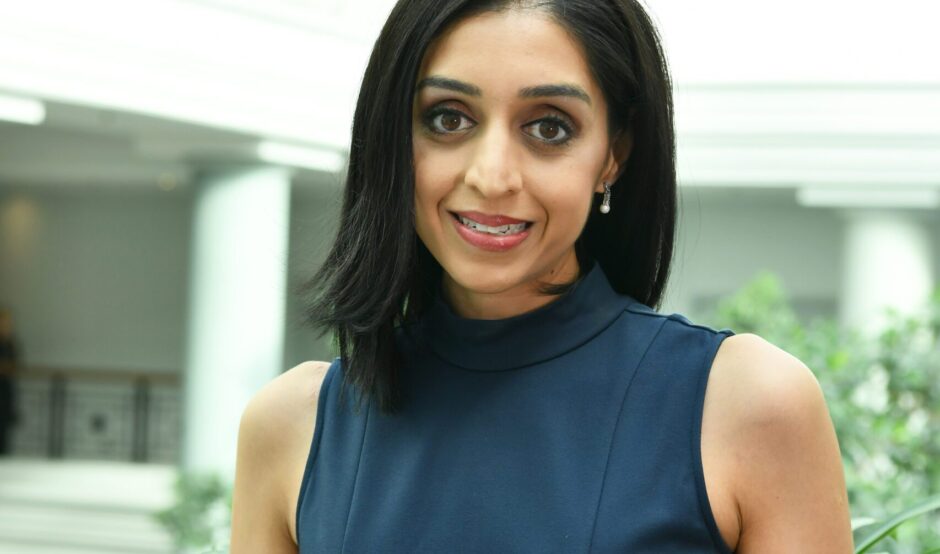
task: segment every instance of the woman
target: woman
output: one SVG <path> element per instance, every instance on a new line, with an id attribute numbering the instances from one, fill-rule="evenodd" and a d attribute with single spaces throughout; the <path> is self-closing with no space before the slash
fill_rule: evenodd
<path id="1" fill-rule="evenodd" d="M 847 553 L 853 549 L 839 448 L 818 383 L 803 363 L 758 337 L 695 325 L 682 316 L 658 314 L 673 248 L 676 207 L 675 153 L 669 78 L 656 31 L 635 0 L 537 1 L 403 0 L 395 7 L 374 48 L 357 104 L 340 230 L 325 265 L 310 283 L 319 293 L 310 309 L 312 322 L 334 331 L 341 354 L 331 362 L 308 362 L 281 374 L 252 399 L 241 420 L 234 500 L 232 552 L 638 552 Z M 354 406 L 348 402 L 347 391 L 359 392 Z"/>
<path id="2" fill-rule="evenodd" d="M 12 312 L 6 308 L 0 307 L 0 455 L 8 455 L 11 447 L 10 441 L 12 429 L 18 421 L 16 386 L 15 380 L 21 356 L 19 343 L 14 333 L 14 329 Z"/>

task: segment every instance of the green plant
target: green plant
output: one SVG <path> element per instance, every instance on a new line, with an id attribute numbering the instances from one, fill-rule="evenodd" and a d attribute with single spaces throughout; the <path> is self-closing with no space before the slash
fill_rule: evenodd
<path id="1" fill-rule="evenodd" d="M 155 514 L 156 520 L 170 532 L 178 549 L 188 552 L 204 552 L 209 549 L 224 551 L 227 546 L 231 521 L 232 488 L 219 474 L 207 473 L 192 473 L 180 472 L 174 486 L 175 502 L 172 506 Z"/>
<path id="2" fill-rule="evenodd" d="M 853 527 L 855 538 L 856 554 L 866 554 L 874 547 L 892 535 L 901 524 L 927 513 L 940 509 L 940 495 L 929 498 L 925 501 L 889 518 L 883 522 L 874 522 L 857 527 Z M 940 549 L 931 549 L 931 552 L 936 552 Z"/>
<path id="3" fill-rule="evenodd" d="M 858 330 L 844 328 L 833 321 L 822 318 L 806 322 L 796 315 L 779 280 L 772 274 L 763 272 L 736 293 L 722 300 L 712 313 L 693 316 L 717 328 L 726 327 L 740 333 L 755 333 L 797 357 L 813 370 L 824 392 L 842 452 L 850 505 L 853 513 L 869 514 L 890 522 L 889 514 L 908 513 L 930 496 L 940 494 L 940 400 L 940 288 L 920 313 L 906 316 L 889 311 L 886 325 L 877 336 L 865 336 Z M 922 554 L 929 544 L 937 545 L 940 531 L 940 514 L 928 510 L 916 525 L 896 526 L 881 537 L 878 547 L 892 553 Z M 872 519 L 863 528 L 859 523 L 858 532 L 870 531 Z"/>

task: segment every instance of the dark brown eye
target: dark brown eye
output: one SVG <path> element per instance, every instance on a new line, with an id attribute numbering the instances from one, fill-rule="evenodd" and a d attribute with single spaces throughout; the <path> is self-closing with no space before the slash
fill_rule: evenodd
<path id="1" fill-rule="evenodd" d="M 559 125 L 553 122 L 548 121 L 544 121 L 540 123 L 539 130 L 541 136 L 546 139 L 550 140 L 554 139 L 558 136 L 560 129 Z"/>
<path id="2" fill-rule="evenodd" d="M 465 131 L 473 127 L 473 122 L 463 113 L 455 110 L 443 108 L 437 108 L 429 111 L 423 118 L 425 127 L 430 131 L 436 134 L 443 135 L 450 135 Z"/>
<path id="3" fill-rule="evenodd" d="M 461 118 L 459 115 L 453 114 L 441 114 L 441 124 L 442 128 L 448 131 L 455 131 L 460 128 Z"/>
<path id="4" fill-rule="evenodd" d="M 540 120 L 533 122 L 525 127 L 530 128 L 529 134 L 537 139 L 548 144 L 555 145 L 562 145 L 568 142 L 572 138 L 573 134 L 571 126 L 567 123 L 556 117 L 547 117 Z"/>

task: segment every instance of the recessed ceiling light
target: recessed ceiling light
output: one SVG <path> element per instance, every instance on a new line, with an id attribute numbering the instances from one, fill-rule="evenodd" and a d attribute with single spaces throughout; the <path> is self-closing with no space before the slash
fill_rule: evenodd
<path id="1" fill-rule="evenodd" d="M 45 106 L 42 102 L 37 100 L 5 95 L 0 94 L 0 120 L 4 120 L 17 123 L 36 125 L 40 124 L 45 120 L 46 114 Z"/>
<path id="2" fill-rule="evenodd" d="M 336 173 L 341 170 L 345 163 L 345 158 L 340 152 L 307 145 L 300 145 L 270 141 L 262 141 L 257 145 L 256 154 L 260 159 L 272 163 Z"/>
<path id="3" fill-rule="evenodd" d="M 797 200 L 800 205 L 807 207 L 886 208 L 935 209 L 940 207 L 940 191 L 932 188 L 914 188 L 891 186 L 886 186 L 877 188 L 857 187 L 823 187 L 807 187 L 797 190 Z"/>

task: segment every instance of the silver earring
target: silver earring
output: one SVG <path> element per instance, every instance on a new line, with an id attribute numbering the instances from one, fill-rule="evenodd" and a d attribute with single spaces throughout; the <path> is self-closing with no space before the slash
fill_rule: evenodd
<path id="1" fill-rule="evenodd" d="M 599 209 L 601 213 L 605 214 L 609 213 L 610 209 L 611 184 L 605 181 L 604 186 L 605 190 L 603 200 L 601 205 Z"/>

